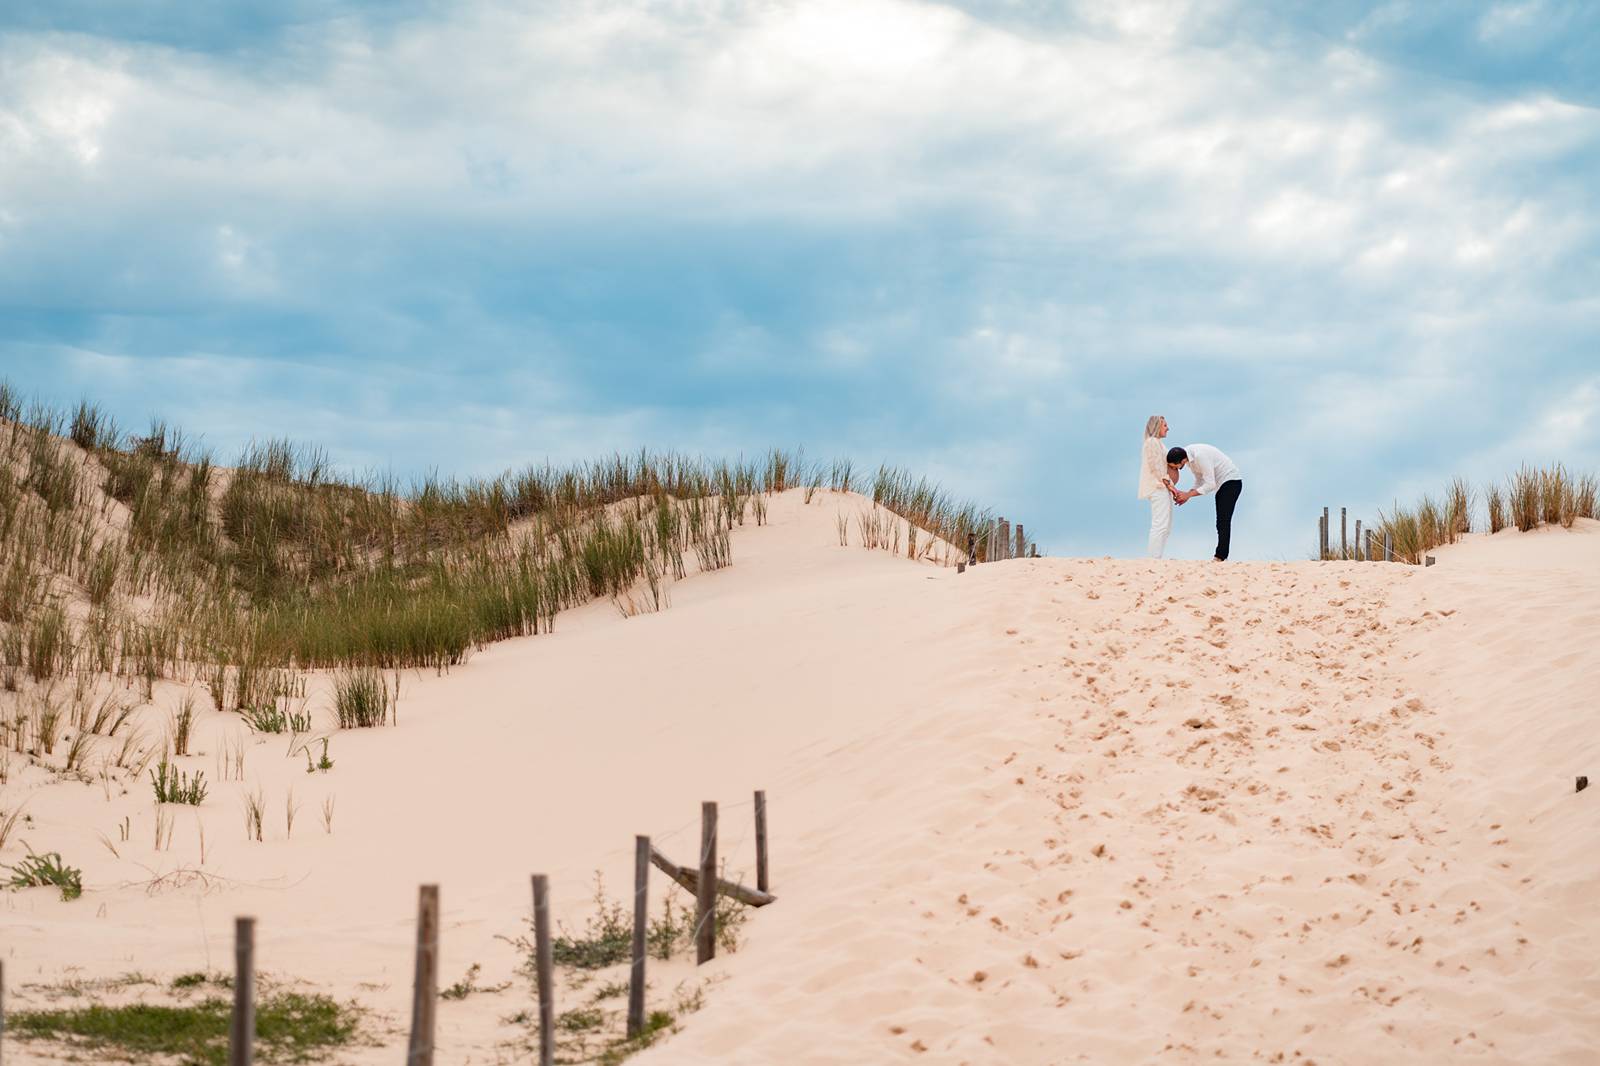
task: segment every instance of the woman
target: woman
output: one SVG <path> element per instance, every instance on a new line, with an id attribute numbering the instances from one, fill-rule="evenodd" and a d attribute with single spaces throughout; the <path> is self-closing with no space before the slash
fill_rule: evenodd
<path id="1" fill-rule="evenodd" d="M 1161 558 L 1170 532 L 1175 491 L 1166 460 L 1168 450 L 1163 442 L 1169 428 L 1164 417 L 1154 414 L 1147 421 L 1143 445 L 1138 488 L 1139 496 L 1149 501 L 1151 508 L 1151 522 L 1147 553 L 1150 558 Z"/>

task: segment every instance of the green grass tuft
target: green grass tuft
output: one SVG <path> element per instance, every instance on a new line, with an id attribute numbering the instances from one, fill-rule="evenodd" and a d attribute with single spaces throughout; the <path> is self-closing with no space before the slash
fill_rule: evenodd
<path id="1" fill-rule="evenodd" d="M 217 997 L 188 1006 L 131 1005 L 112 1007 L 97 1004 L 72 1010 L 23 1011 L 7 1014 L 7 1036 L 25 1040 L 55 1040 L 88 1050 L 115 1051 L 143 1062 L 169 1056 L 185 1066 L 225 1066 L 232 1004 Z M 308 1063 L 324 1058 L 330 1050 L 351 1044 L 358 1031 L 359 1011 L 325 996 L 285 992 L 264 997 L 256 1007 L 256 1057 L 264 1063 Z"/>

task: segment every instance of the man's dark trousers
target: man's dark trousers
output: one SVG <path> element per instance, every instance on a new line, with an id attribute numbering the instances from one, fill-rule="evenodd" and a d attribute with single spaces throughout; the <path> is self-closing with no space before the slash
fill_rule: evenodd
<path id="1" fill-rule="evenodd" d="M 1229 556 L 1232 518 L 1242 489 L 1242 480 L 1234 479 L 1224 483 L 1215 491 L 1216 525 L 1218 538 L 1215 557 L 1220 560 L 1227 560 Z"/>

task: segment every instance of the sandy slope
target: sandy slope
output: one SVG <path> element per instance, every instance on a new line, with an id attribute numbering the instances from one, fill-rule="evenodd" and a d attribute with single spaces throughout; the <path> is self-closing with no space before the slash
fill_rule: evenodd
<path id="1" fill-rule="evenodd" d="M 148 792 L 106 797 L 98 786 L 53 786 L 32 792 L 30 842 L 82 862 L 92 891 L 71 905 L 38 891 L 0 897 L 10 981 L 226 967 L 231 915 L 258 914 L 264 967 L 356 996 L 397 1020 L 405 1010 L 415 884 L 442 883 L 446 979 L 481 961 L 486 983 L 506 976 L 515 959 L 495 935 L 515 932 L 531 870 L 551 872 L 562 914 L 578 920 L 592 870 L 624 884 L 633 832 L 650 832 L 681 856 L 692 852 L 699 799 L 726 803 L 724 847 L 737 866 L 749 864 L 748 794 L 758 786 L 771 794 L 776 904 L 751 920 L 742 950 L 699 971 L 659 969 L 659 996 L 680 980 L 711 979 L 705 1009 L 639 1063 L 1311 1061 L 1594 1061 L 1597 932 L 1583 911 L 1600 882 L 1591 796 L 1572 793 L 1574 773 L 1600 774 L 1592 688 L 1600 670 L 1600 528 L 1487 538 L 1441 551 L 1438 567 L 1041 560 L 983 566 L 965 574 L 837 545 L 833 518 L 860 505 L 831 495 L 806 508 L 795 493 L 774 502 L 772 527 L 736 534 L 734 569 L 679 583 L 669 612 L 625 620 L 604 604 L 562 618 L 556 635 L 500 644 L 448 676 L 406 679 L 399 729 L 333 736 L 334 772 L 310 777 L 276 737 L 251 747 L 246 785 L 220 783 L 203 809 L 213 887 L 151 892 L 133 882 L 199 863 L 194 811 L 181 818 L 171 851 L 151 850 Z M 441 1007 L 443 1062 L 502 1061 L 503 1017 L 526 1002 L 519 986 Z M 273 812 L 265 845 L 244 842 L 236 793 L 261 787 Z M 118 860 L 96 841 L 127 813 L 134 829 Z M 291 784 L 302 807 L 292 840 L 283 839 L 282 798 Z M 214 752 L 233 720 L 212 715 L 200 746 Z M 325 792 L 338 796 L 333 834 L 324 834 L 317 809 Z M 350 1061 L 393 1062 L 394 1042 Z"/>

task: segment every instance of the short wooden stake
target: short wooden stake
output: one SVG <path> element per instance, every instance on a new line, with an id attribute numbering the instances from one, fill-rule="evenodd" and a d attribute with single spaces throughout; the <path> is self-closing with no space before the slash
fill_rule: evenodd
<path id="1" fill-rule="evenodd" d="M 715 957 L 715 913 L 717 893 L 717 805 L 713 800 L 702 803 L 702 833 L 696 915 L 696 932 L 697 964 L 704 964 Z"/>
<path id="2" fill-rule="evenodd" d="M 963 561 L 958 561 L 956 565 L 956 570 L 957 574 L 961 574 L 965 572 L 967 564 Z"/>
<path id="3" fill-rule="evenodd" d="M 1585 775 L 1579 775 L 1576 779 L 1576 787 L 1575 791 L 1580 792 L 1586 789 L 1589 784 L 1589 778 Z"/>
<path id="4" fill-rule="evenodd" d="M 1424 563 L 1425 567 L 1430 567 L 1436 564 L 1436 558 L 1430 555 L 1426 555 Z"/>
<path id="5" fill-rule="evenodd" d="M 1039 555 L 1036 543 L 1030 543 L 1028 554 L 1030 558 L 1039 558 Z"/>
<path id="6" fill-rule="evenodd" d="M 754 807 L 757 872 L 757 889 L 762 892 L 769 892 L 767 815 L 766 798 L 764 790 L 757 790 L 754 794 Z"/>
<path id="7" fill-rule="evenodd" d="M 650 859 L 650 843 L 649 836 L 636 836 L 636 852 L 634 898 L 634 918 L 632 940 L 632 954 L 627 1021 L 627 1037 L 636 1038 L 644 1029 L 645 1007 L 648 904 L 647 894 Z"/>
<path id="8" fill-rule="evenodd" d="M 250 917 L 237 917 L 235 927 L 235 955 L 234 1002 L 230 1029 L 229 1058 L 230 1066 L 251 1066 L 253 1059 L 253 1040 L 255 1033 L 254 1000 L 254 919 Z"/>
<path id="9" fill-rule="evenodd" d="M 412 1024 L 408 1049 L 407 1066 L 433 1066 L 436 1026 L 439 923 L 439 890 L 437 885 L 422 885 L 419 889 L 419 899 L 412 1012 Z"/>
<path id="10" fill-rule="evenodd" d="M 554 1036 L 553 967 L 549 905 L 548 875 L 537 874 L 532 876 L 535 934 L 535 966 L 539 1007 L 540 1035 L 539 1066 L 553 1066 L 555 1042 Z"/>
<path id="11" fill-rule="evenodd" d="M 1349 554 L 1347 515 L 1347 508 L 1341 506 L 1341 559 L 1349 559 Z"/>

